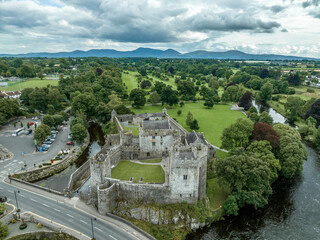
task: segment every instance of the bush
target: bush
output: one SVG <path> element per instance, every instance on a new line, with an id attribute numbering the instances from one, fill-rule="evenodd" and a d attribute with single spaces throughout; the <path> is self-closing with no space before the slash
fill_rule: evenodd
<path id="1" fill-rule="evenodd" d="M 13 224 L 17 222 L 16 219 L 13 218 L 11 221 L 12 225 Z"/>
<path id="2" fill-rule="evenodd" d="M 38 223 L 37 226 L 40 230 L 42 228 L 42 224 L 40 223 Z"/>
<path id="3" fill-rule="evenodd" d="M 3 214 L 6 208 L 5 204 L 1 203 L 0 204 L 0 215 Z"/>
<path id="4" fill-rule="evenodd" d="M 179 116 L 181 115 L 182 111 L 180 110 L 178 110 L 177 113 Z"/>
<path id="5" fill-rule="evenodd" d="M 42 165 L 39 165 L 39 168 L 42 168 Z"/>
<path id="6" fill-rule="evenodd" d="M 290 95 L 292 95 L 296 93 L 294 88 L 288 88 L 287 94 L 288 93 Z"/>
<path id="7" fill-rule="evenodd" d="M 281 97 L 280 95 L 275 95 L 277 96 L 272 96 L 272 100 L 275 101 L 279 101 Z"/>
<path id="8" fill-rule="evenodd" d="M 47 166 L 51 165 L 51 163 L 43 163 L 43 166 Z"/>
<path id="9" fill-rule="evenodd" d="M 22 223 L 21 225 L 20 223 L 19 229 L 22 230 L 27 228 L 27 223 Z"/>
<path id="10" fill-rule="evenodd" d="M 314 89 L 308 88 L 307 91 L 309 93 L 314 93 L 316 91 Z"/>

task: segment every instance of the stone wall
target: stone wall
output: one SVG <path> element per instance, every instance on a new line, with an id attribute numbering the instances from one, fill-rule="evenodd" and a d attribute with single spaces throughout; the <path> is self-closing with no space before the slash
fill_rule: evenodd
<path id="1" fill-rule="evenodd" d="M 168 198 L 170 194 L 170 191 L 168 187 L 163 185 L 164 184 L 144 184 L 132 183 L 124 181 L 121 181 L 116 179 L 108 178 L 107 181 L 111 184 L 109 185 L 115 184 L 116 194 L 116 201 L 131 201 L 152 202 L 163 203 L 167 202 Z"/>
<path id="2" fill-rule="evenodd" d="M 118 132 L 119 132 L 123 131 L 123 127 L 122 127 L 120 122 L 117 117 L 114 117 L 113 121 L 115 122 Z"/>
<path id="3" fill-rule="evenodd" d="M 114 146 L 115 145 L 119 145 L 120 143 L 120 134 L 109 134 L 106 139 L 105 144 L 106 147 Z"/>
<path id="4" fill-rule="evenodd" d="M 108 213 L 111 213 L 115 205 L 116 201 L 116 188 L 115 183 L 110 183 L 108 180 L 107 182 L 103 184 L 98 187 L 98 210 L 100 214 L 105 215 Z"/>
<path id="5" fill-rule="evenodd" d="M 69 181 L 68 186 L 68 190 L 71 191 L 73 190 L 76 183 L 77 182 L 87 173 L 90 172 L 90 162 L 89 160 L 87 161 L 71 175 Z"/>
<path id="6" fill-rule="evenodd" d="M 188 133 L 188 131 L 181 126 L 181 125 L 168 115 L 167 116 L 167 117 L 170 122 L 170 126 L 175 129 L 178 130 L 179 130 L 183 133 L 187 135 Z"/>

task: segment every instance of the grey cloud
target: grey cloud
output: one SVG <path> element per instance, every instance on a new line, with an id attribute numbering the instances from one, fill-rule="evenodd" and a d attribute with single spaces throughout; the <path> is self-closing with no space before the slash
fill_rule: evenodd
<path id="1" fill-rule="evenodd" d="M 287 7 L 279 5 L 273 5 L 275 6 L 271 6 L 270 9 L 273 13 L 278 13 L 282 11 Z"/>
<path id="2" fill-rule="evenodd" d="M 319 6 L 320 4 L 320 0 L 309 0 L 304 2 L 303 1 L 302 6 L 305 8 L 312 6 Z"/>
<path id="3" fill-rule="evenodd" d="M 309 13 L 309 14 L 315 18 L 319 18 L 320 20 L 320 9 L 316 10 L 314 10 Z"/>
<path id="4" fill-rule="evenodd" d="M 210 31 L 233 31 L 252 30 L 256 32 L 272 32 L 274 28 L 277 28 L 281 26 L 279 23 L 273 21 L 265 22 L 259 19 L 257 19 L 247 14 L 230 14 L 226 13 L 220 14 L 215 14 L 211 12 L 207 11 L 202 12 L 193 16 L 186 21 L 187 24 L 190 24 L 192 30 L 197 31 L 203 32 Z"/>
<path id="5" fill-rule="evenodd" d="M 282 29 L 281 32 L 288 32 L 288 30 L 286 29 Z"/>

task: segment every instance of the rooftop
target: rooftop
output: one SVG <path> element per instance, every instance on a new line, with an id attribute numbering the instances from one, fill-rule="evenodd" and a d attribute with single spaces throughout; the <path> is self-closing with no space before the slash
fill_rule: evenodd
<path id="1" fill-rule="evenodd" d="M 169 121 L 167 119 L 165 120 L 147 120 L 143 121 L 143 129 L 152 130 L 166 129 L 170 129 Z"/>

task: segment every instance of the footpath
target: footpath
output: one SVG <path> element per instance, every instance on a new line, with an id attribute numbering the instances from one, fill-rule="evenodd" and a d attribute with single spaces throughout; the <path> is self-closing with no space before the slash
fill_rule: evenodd
<path id="1" fill-rule="evenodd" d="M 129 233 L 134 236 L 138 239 L 145 240 L 151 240 L 149 239 L 155 240 L 155 238 L 150 235 L 131 223 L 126 220 L 112 214 L 108 214 L 107 216 L 101 215 L 98 212 L 93 206 L 87 205 L 78 198 L 74 197 L 70 199 L 66 197 L 49 192 L 46 191 L 33 186 L 28 185 L 18 182 L 12 180 L 10 184 L 10 180 L 6 178 L 5 181 L 8 184 L 22 189 L 58 202 L 62 204 L 68 204 L 74 207 L 76 210 L 81 211 L 89 215 L 98 219 L 103 222 L 114 225 L 116 227 L 124 231 Z M 87 236 L 83 235 L 79 232 L 73 229 L 68 229 L 64 231 L 73 235 L 76 237 L 82 236 L 80 239 L 88 239 Z M 47 219 L 42 216 L 36 215 L 33 213 L 29 213 L 38 219 L 43 221 L 52 222 L 50 219 Z M 62 228 L 63 225 L 56 223 L 54 223 L 60 226 L 57 228 Z M 77 233 L 73 234 L 72 233 Z"/>

